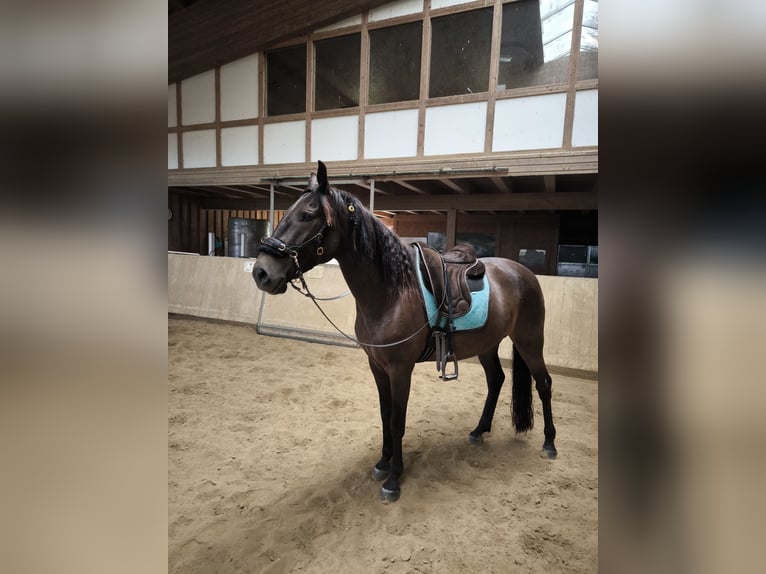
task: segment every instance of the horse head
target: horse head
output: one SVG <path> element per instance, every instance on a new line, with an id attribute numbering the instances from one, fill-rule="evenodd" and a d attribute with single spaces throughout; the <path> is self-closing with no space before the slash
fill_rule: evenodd
<path id="1" fill-rule="evenodd" d="M 340 242 L 340 234 L 336 225 L 330 196 L 332 188 L 329 186 L 325 164 L 319 161 L 317 174 L 312 173 L 304 193 L 289 209 L 271 236 L 262 239 L 257 259 L 253 269 L 253 276 L 258 288 L 272 294 L 284 293 L 287 287 L 287 283 L 318 264 L 325 263 L 334 257 Z"/>

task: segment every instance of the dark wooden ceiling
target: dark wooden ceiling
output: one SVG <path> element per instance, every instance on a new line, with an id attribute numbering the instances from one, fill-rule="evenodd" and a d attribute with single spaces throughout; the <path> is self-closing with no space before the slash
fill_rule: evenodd
<path id="1" fill-rule="evenodd" d="M 168 0 L 168 83 L 172 83 L 249 55 L 292 38 L 298 37 L 342 19 L 359 14 L 369 9 L 386 3 L 391 0 L 286 0 L 270 1 L 236 0 Z"/>
<path id="2" fill-rule="evenodd" d="M 569 174 L 545 176 L 511 176 L 411 179 L 380 179 L 375 182 L 375 211 L 441 212 L 452 209 L 468 212 L 516 212 L 537 211 L 548 212 L 597 210 L 597 174 Z M 205 186 L 183 186 L 171 188 L 175 193 L 199 198 L 204 209 L 269 209 L 269 183 L 247 185 Z M 287 209 L 304 190 L 306 182 L 289 180 L 275 185 L 275 209 Z M 369 185 L 363 181 L 341 180 L 331 182 L 338 187 L 354 195 L 366 206 L 369 202 Z"/>

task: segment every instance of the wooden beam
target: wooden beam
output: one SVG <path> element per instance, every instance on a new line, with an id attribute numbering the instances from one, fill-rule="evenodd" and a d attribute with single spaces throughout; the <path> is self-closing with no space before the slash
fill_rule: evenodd
<path id="1" fill-rule="evenodd" d="M 391 193 L 381 188 L 380 184 L 376 179 L 375 182 L 374 189 L 376 193 L 384 195 L 391 195 Z M 356 182 L 353 184 L 365 189 L 369 191 L 371 187 L 370 183 L 358 182 L 357 184 Z M 332 185 L 337 185 L 342 188 L 342 184 L 339 185 L 334 183 Z"/>
<path id="2" fill-rule="evenodd" d="M 554 193 L 556 186 L 556 175 L 544 175 L 543 177 L 544 183 L 545 193 Z"/>
<path id="3" fill-rule="evenodd" d="M 426 158 L 410 158 L 386 159 L 371 161 L 334 162 L 329 174 L 331 183 L 337 184 L 337 179 L 353 172 L 358 178 L 375 177 L 376 181 L 393 181 L 398 183 L 404 180 L 410 185 L 417 180 L 445 177 L 456 178 L 462 175 L 466 177 L 498 177 L 497 173 L 476 171 L 476 173 L 452 174 L 448 170 L 491 170 L 499 168 L 505 170 L 503 177 L 554 174 L 581 174 L 598 172 L 598 149 L 551 151 L 520 152 L 462 157 L 438 156 Z M 266 183 L 265 179 L 274 177 L 293 178 L 306 182 L 310 171 L 317 169 L 314 163 L 275 166 L 267 165 L 167 170 L 168 186 L 227 185 Z"/>
<path id="4" fill-rule="evenodd" d="M 572 192 L 551 194 L 539 193 L 492 194 L 442 195 L 418 196 L 387 196 L 379 198 L 377 205 L 380 210 L 395 211 L 423 211 L 455 209 L 477 211 L 528 211 L 598 209 L 598 194 L 593 192 Z"/>
<path id="5" fill-rule="evenodd" d="M 593 210 L 598 209 L 598 194 L 593 192 L 572 192 L 551 194 L 538 193 L 498 194 L 454 195 L 432 195 L 382 196 L 376 197 L 375 206 L 377 210 L 397 212 L 406 211 L 444 211 L 455 210 L 484 211 L 546 211 L 551 210 L 560 211 Z M 267 199 L 237 199 L 221 197 L 201 199 L 201 208 L 206 209 L 232 209 L 243 210 L 247 209 L 264 210 L 270 207 Z M 289 208 L 296 199 L 288 197 L 275 197 L 275 209 L 282 210 Z"/>
<path id="6" fill-rule="evenodd" d="M 402 180 L 397 180 L 396 183 L 409 190 L 414 192 L 418 194 L 424 195 L 428 193 L 412 184 L 406 181 Z"/>
<path id="7" fill-rule="evenodd" d="M 231 187 L 227 186 L 220 186 L 224 189 L 243 195 L 250 197 L 264 198 L 266 195 L 258 191 L 247 189 L 243 189 L 242 187 L 236 188 Z"/>
<path id="8" fill-rule="evenodd" d="M 449 178 L 444 178 L 439 180 L 445 185 L 452 190 L 465 195 L 467 191 Z"/>
<path id="9" fill-rule="evenodd" d="M 270 210 L 270 203 L 269 199 L 237 199 L 221 197 L 217 198 L 207 198 L 200 200 L 200 208 L 208 210 Z M 287 210 L 295 201 L 295 199 L 280 197 L 275 197 L 274 206 L 274 210 Z"/>
<path id="10" fill-rule="evenodd" d="M 492 177 L 491 180 L 498 190 L 505 193 L 511 193 L 511 188 L 502 178 L 498 177 Z"/>

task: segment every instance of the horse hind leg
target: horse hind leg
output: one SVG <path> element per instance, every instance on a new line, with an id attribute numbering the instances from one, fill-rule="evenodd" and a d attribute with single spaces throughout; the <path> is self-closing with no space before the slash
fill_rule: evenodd
<path id="1" fill-rule="evenodd" d="M 487 383 L 488 391 L 483 411 L 479 422 L 477 426 L 469 435 L 469 442 L 472 444 L 477 444 L 482 442 L 482 435 L 486 432 L 490 432 L 493 419 L 500 392 L 504 383 L 505 377 L 498 355 L 498 346 L 495 346 L 492 350 L 484 354 L 478 356 L 485 373 Z"/>
<path id="2" fill-rule="evenodd" d="M 552 380 L 545 365 L 542 352 L 542 339 L 539 343 L 529 344 L 514 342 L 513 371 L 513 389 L 514 397 L 513 411 L 517 432 L 524 432 L 532 428 L 531 401 L 531 384 L 530 375 L 534 378 L 537 391 L 542 403 L 544 422 L 544 434 L 545 438 L 542 453 L 552 460 L 558 456 L 555 444 L 556 431 L 553 420 L 551 400 L 552 396 Z M 519 400 L 517 404 L 517 392 Z M 521 414 L 517 413 L 517 408 Z"/>

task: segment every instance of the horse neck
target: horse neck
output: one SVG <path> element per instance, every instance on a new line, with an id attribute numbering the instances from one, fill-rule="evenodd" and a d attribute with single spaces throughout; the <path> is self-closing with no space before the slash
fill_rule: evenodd
<path id="1" fill-rule="evenodd" d="M 392 296 L 396 298 L 399 294 L 389 294 L 385 287 L 382 268 L 378 262 L 369 259 L 363 258 L 347 249 L 343 254 L 336 257 L 345 280 L 356 301 L 357 305 L 372 312 L 376 309 L 381 309 L 385 307 L 385 303 L 389 303 Z"/>
<path id="2" fill-rule="evenodd" d="M 391 306 L 398 303 L 402 298 L 407 296 L 407 290 L 404 286 L 392 292 L 387 289 L 384 277 L 383 261 L 373 258 L 364 257 L 354 251 L 350 244 L 346 244 L 336 256 L 345 280 L 359 307 L 370 315 L 385 314 Z"/>

